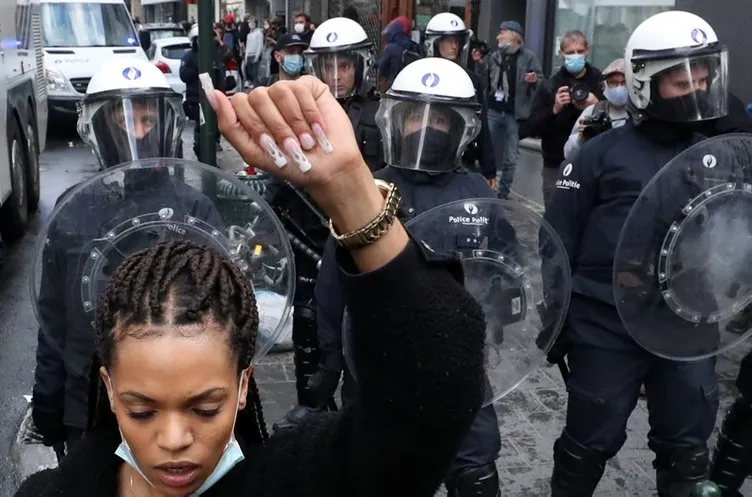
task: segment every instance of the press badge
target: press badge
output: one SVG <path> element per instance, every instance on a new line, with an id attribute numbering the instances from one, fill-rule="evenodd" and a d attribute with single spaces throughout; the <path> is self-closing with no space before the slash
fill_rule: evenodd
<path id="1" fill-rule="evenodd" d="M 496 90 L 495 95 L 495 100 L 498 102 L 502 102 L 505 100 L 506 96 L 503 90 Z"/>

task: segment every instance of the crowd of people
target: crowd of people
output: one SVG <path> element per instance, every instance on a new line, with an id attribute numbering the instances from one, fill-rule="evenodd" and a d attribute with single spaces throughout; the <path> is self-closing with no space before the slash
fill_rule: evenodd
<path id="1" fill-rule="evenodd" d="M 691 361 L 670 360 L 650 352 L 630 335 L 617 310 L 613 277 L 618 238 L 636 199 L 665 163 L 706 138 L 752 129 L 752 119 L 728 89 L 727 51 L 712 26 L 694 14 L 670 10 L 647 19 L 631 33 L 622 52 L 601 70 L 588 60 L 591 44 L 580 30 L 562 34 L 559 50 L 562 67 L 546 78 L 536 55 L 524 46 L 524 28 L 514 19 L 500 22 L 495 50 L 488 50 L 456 14 L 436 14 L 415 43 L 410 19 L 397 18 L 384 27 L 381 54 L 356 16 L 327 19 L 316 29 L 308 15 L 297 14 L 290 34 L 276 21 L 235 20 L 230 14 L 215 28 L 216 63 L 209 78 L 200 78 L 197 62 L 198 26 L 189 28 L 193 47 L 180 68 L 189 90 L 182 106 L 159 71 L 144 61 L 117 61 L 93 78 L 81 107 L 79 130 L 106 170 L 142 158 L 176 158 L 184 114 L 198 122 L 202 95 L 218 117 L 218 128 L 245 161 L 273 176 L 266 198 L 293 246 L 296 285 L 292 296 L 297 406 L 268 433 L 253 368 L 261 313 L 254 287 L 233 258 L 239 251 L 210 248 L 179 237 L 181 228 L 169 228 L 179 239 L 151 241 L 144 250 L 132 250 L 108 276 L 100 305 L 78 303 L 85 281 L 77 271 L 92 256 L 86 241 L 110 238 L 109 219 L 136 207 L 151 215 L 158 204 L 159 218 L 188 217 L 191 225 L 206 225 L 212 242 L 222 244 L 223 220 L 208 194 L 175 185 L 162 165 L 151 175 L 128 169 L 122 182 L 107 182 L 104 195 L 73 193 L 83 219 L 50 224 L 39 300 L 40 328 L 31 417 L 45 443 L 68 448 L 58 468 L 42 471 L 24 482 L 17 496 L 226 496 L 433 496 L 442 483 L 450 497 L 499 497 L 502 489 L 496 464 L 501 444 L 487 357 L 489 341 L 505 342 L 506 296 L 484 305 L 471 296 L 467 260 L 493 252 L 502 266 L 539 274 L 546 296 L 537 304 L 540 317 L 562 305 L 563 326 L 555 342 L 540 346 L 550 362 L 562 365 L 569 393 L 565 426 L 554 444 L 550 486 L 551 497 L 592 497 L 608 463 L 626 441 L 626 425 L 643 386 L 648 399 L 657 491 L 660 497 L 735 496 L 750 469 L 752 408 L 749 355 L 741 367 L 740 395 L 726 419 L 713 462 L 707 444 L 719 410 L 714 354 Z M 521 137 L 542 138 L 544 214 L 568 261 L 566 278 L 553 278 L 548 257 L 535 269 L 517 257 L 522 240 L 503 216 L 484 216 L 473 202 L 509 200 Z M 457 207 L 433 227 L 437 239 L 429 244 L 409 228 L 411 220 L 439 206 Z M 240 59 L 251 88 L 227 99 L 226 62 Z M 530 320 L 532 329 L 555 336 L 559 331 Z M 138 198 L 147 184 L 158 193 L 148 199 Z M 632 274 L 654 262 L 633 261 Z M 546 252 L 548 245 L 535 239 L 535 251 Z"/>

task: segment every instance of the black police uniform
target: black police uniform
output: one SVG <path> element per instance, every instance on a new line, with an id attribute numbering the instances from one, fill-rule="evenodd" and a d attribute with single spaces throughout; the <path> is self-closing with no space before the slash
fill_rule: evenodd
<path id="1" fill-rule="evenodd" d="M 566 427 L 554 446 L 553 496 L 591 496 L 603 473 L 606 461 L 616 454 L 626 440 L 626 423 L 636 404 L 641 385 L 646 385 L 650 415 L 649 447 L 656 453 L 657 486 L 660 496 L 673 496 L 677 488 L 705 478 L 709 456 L 706 443 L 713 429 L 718 405 L 718 392 L 713 359 L 690 362 L 674 362 L 656 357 L 642 348 L 630 337 L 622 324 L 614 303 L 612 276 L 615 249 L 625 220 L 640 192 L 663 165 L 703 137 L 684 128 L 654 121 L 645 121 L 640 126 L 630 123 L 596 137 L 584 145 L 576 162 L 561 170 L 554 197 L 544 216 L 560 236 L 569 255 L 573 274 L 569 315 L 562 339 L 569 341 L 568 359 L 571 371 L 567 384 L 569 394 Z"/>
<path id="2" fill-rule="evenodd" d="M 710 478 L 724 491 L 724 495 L 735 496 L 747 477 L 752 471 L 752 351 L 742 359 L 736 382 L 739 395 L 727 413 L 718 437 Z M 752 121 L 742 101 L 736 96 L 729 94 L 729 115 L 704 125 L 702 131 L 709 136 L 715 136 L 726 133 L 737 132 L 752 133 Z M 741 333 L 750 328 L 750 312 L 746 310 L 733 325 L 738 326 Z"/>
<path id="3" fill-rule="evenodd" d="M 32 415 L 37 429 L 49 444 L 67 441 L 71 444 L 82 435 L 88 421 L 89 366 L 94 350 L 94 331 L 91 324 L 92 318 L 84 313 L 80 287 L 82 276 L 81 262 L 90 249 L 90 243 L 129 218 L 149 211 L 152 207 L 155 212 L 166 206 L 174 210 L 174 217 L 183 219 L 186 214 L 204 220 L 217 228 L 222 226 L 222 220 L 211 201 L 187 185 L 151 171 L 126 171 L 124 185 L 98 183 L 80 193 L 65 208 L 66 216 L 58 218 L 50 228 L 48 236 L 50 241 L 44 255 L 44 264 L 38 299 L 40 324 L 32 405 Z M 143 238 L 135 235 L 141 249 L 149 245 L 148 233 Z M 120 260 L 107 263 L 108 270 L 112 271 Z M 58 203 L 67 196 L 74 186 L 60 196 Z M 101 205 L 107 208 L 93 210 L 91 205 Z"/>
<path id="4" fill-rule="evenodd" d="M 354 130 L 356 139 L 362 155 L 372 172 L 384 168 L 382 137 L 379 129 L 374 120 L 380 105 L 380 99 L 373 91 L 364 96 L 360 95 L 356 95 L 346 101 L 346 109 Z"/>
<path id="5" fill-rule="evenodd" d="M 346 300 L 334 260 L 335 242 L 331 238 L 327 243 L 315 291 L 318 314 L 318 334 L 321 351 L 320 369 L 313 386 L 318 390 L 317 397 L 323 399 L 333 394 L 337 386 L 341 372 L 345 371 L 345 379 L 342 390 L 342 401 L 345 406 L 353 404 L 356 397 L 356 384 L 347 369 L 343 356 L 342 333 L 343 317 Z M 495 497 L 500 489 L 494 463 L 500 449 L 500 439 L 497 416 L 492 406 L 487 406 L 480 411 L 457 456 L 447 476 L 447 486 L 451 496 Z M 403 201 L 399 216 L 403 222 L 431 208 L 461 199 L 478 198 L 495 198 L 494 194 L 481 174 L 466 172 L 452 172 L 437 175 L 391 167 L 386 167 L 374 173 L 376 177 L 395 184 L 401 193 Z M 453 234 L 449 244 L 456 243 Z"/>
<path id="6" fill-rule="evenodd" d="M 324 407 L 334 409 L 333 397 L 329 397 L 320 403 L 313 399 L 307 385 L 313 375 L 317 370 L 320 358 L 317 335 L 316 316 L 316 306 L 314 300 L 314 287 L 318 274 L 318 268 L 329 233 L 327 219 L 310 197 L 288 183 L 275 178 L 270 180 L 265 195 L 265 199 L 280 219 L 290 239 L 294 257 L 297 283 L 295 289 L 292 328 L 297 398 L 299 405 L 315 409 Z"/>

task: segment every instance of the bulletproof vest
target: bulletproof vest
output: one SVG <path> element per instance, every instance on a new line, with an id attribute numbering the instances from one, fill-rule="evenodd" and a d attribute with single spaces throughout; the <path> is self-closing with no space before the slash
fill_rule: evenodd
<path id="1" fill-rule="evenodd" d="M 360 150 L 365 160 L 372 172 L 380 169 L 384 166 L 382 141 L 380 131 L 376 124 L 375 119 L 380 103 L 379 99 L 374 96 L 370 95 L 366 97 L 358 96 L 352 98 L 349 104 L 348 111 L 348 115 L 351 121 Z"/>

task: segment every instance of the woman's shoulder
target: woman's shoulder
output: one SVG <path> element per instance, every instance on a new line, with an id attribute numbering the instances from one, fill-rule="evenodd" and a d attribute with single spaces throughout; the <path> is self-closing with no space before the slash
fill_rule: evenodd
<path id="1" fill-rule="evenodd" d="M 45 469 L 28 477 L 22 484 L 15 494 L 15 497 L 45 497 L 48 495 L 58 495 L 51 492 L 53 491 L 57 492 L 55 482 L 57 481 L 59 471 L 56 467 L 55 469 Z"/>

